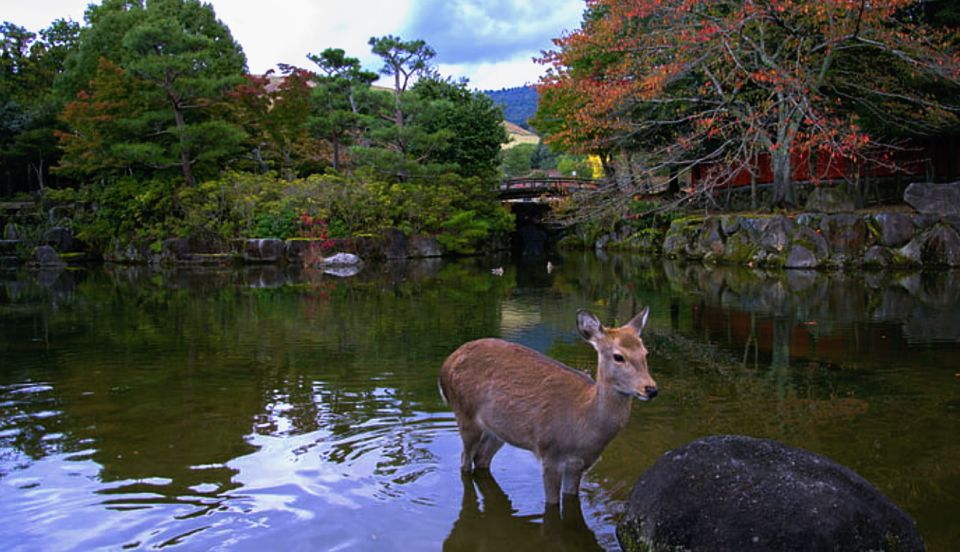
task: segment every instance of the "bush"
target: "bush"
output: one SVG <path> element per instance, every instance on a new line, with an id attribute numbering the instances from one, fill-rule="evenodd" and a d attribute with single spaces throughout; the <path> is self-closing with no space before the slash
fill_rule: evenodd
<path id="1" fill-rule="evenodd" d="M 327 231 L 332 238 L 380 232 L 388 228 L 397 228 L 408 234 L 418 233 L 443 235 L 451 252 L 470 253 L 477 251 L 492 238 L 512 229 L 513 219 L 493 198 L 490 183 L 476 177 L 468 178 L 447 174 L 404 182 L 389 182 L 376 178 L 371 171 L 359 171 L 350 177 L 332 173 L 288 181 L 271 174 L 230 173 L 192 188 L 177 187 L 175 182 L 159 180 L 140 182 L 127 179 L 81 189 L 81 200 L 93 207 L 77 223 L 77 235 L 94 246 L 103 247 L 114 237 L 152 242 L 169 237 L 200 237 L 207 241 L 226 240 L 243 237 L 271 237 L 285 239 L 299 234 L 304 216 L 327 221 Z"/>

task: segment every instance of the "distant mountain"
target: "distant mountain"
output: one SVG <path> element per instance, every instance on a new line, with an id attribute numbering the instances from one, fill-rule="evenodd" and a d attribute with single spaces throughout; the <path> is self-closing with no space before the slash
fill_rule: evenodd
<path id="1" fill-rule="evenodd" d="M 522 86 L 498 90 L 482 91 L 497 103 L 504 106 L 504 119 L 527 129 L 530 128 L 526 121 L 536 113 L 538 98 L 536 90 L 533 86 Z"/>

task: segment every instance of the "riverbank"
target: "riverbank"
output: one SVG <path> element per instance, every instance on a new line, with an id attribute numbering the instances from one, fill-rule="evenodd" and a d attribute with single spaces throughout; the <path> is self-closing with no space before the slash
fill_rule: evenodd
<path id="1" fill-rule="evenodd" d="M 860 267 L 869 269 L 895 268 L 960 267 L 960 211 L 951 198 L 960 195 L 960 184 L 912 184 L 905 195 L 907 205 L 883 210 L 853 211 L 852 205 L 834 212 L 804 212 L 788 214 L 730 214 L 689 216 L 673 220 L 667 229 L 650 228 L 635 230 L 625 227 L 616 232 L 601 237 L 595 244 L 596 249 L 639 251 L 675 259 L 700 261 L 710 264 L 738 264 L 753 267 L 799 269 L 826 269 Z"/>
<path id="2" fill-rule="evenodd" d="M 377 235 L 371 234 L 339 239 L 317 238 L 291 238 L 285 239 L 261 238 L 208 241 L 184 238 L 170 238 L 158 243 L 120 240 L 116 238 L 103 253 L 90 252 L 73 237 L 69 229 L 57 228 L 45 233 L 40 245 L 27 251 L 19 238 L 0 240 L 0 268 L 14 269 L 22 265 L 37 268 L 59 267 L 74 264 L 103 262 L 136 265 L 164 265 L 209 266 L 240 264 L 291 264 L 299 266 L 315 266 L 323 264 L 336 254 L 349 254 L 359 260 L 392 260 L 441 257 L 453 253 L 446 250 L 435 236 L 414 234 L 409 236 L 398 230 L 389 230 Z M 490 244 L 499 248 L 503 244 Z"/>

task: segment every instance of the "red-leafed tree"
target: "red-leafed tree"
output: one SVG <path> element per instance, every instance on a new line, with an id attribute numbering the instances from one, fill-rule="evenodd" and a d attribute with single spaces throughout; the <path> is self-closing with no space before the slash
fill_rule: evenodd
<path id="1" fill-rule="evenodd" d="M 247 75 L 244 83 L 238 86 L 228 95 L 235 120 L 242 126 L 247 133 L 249 152 L 258 170 L 263 171 L 273 168 L 290 180 L 299 173 L 326 163 L 324 156 L 327 148 L 311 135 L 308 122 L 311 112 L 311 84 L 316 78 L 315 74 L 304 69 L 281 64 L 279 76 L 270 71 L 265 76 Z"/>
<path id="2" fill-rule="evenodd" d="M 567 149 L 610 156 L 624 150 L 640 156 L 639 176 L 681 171 L 709 163 L 706 185 L 721 185 L 755 166 L 758 156 L 769 156 L 773 173 L 775 205 L 795 204 L 792 165 L 798 154 L 819 154 L 831 159 L 863 157 L 887 125 L 935 130 L 957 122 L 956 96 L 931 92 L 958 86 L 960 64 L 954 32 L 924 24 L 917 0 L 819 0 L 590 0 L 581 28 L 555 41 L 557 50 L 545 53 L 542 61 L 551 67 L 540 84 L 541 108 L 535 124 L 549 134 L 549 140 Z"/>

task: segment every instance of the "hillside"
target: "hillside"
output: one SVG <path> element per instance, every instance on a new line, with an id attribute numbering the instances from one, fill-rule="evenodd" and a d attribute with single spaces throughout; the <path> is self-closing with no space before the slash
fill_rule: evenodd
<path id="1" fill-rule="evenodd" d="M 523 128 L 512 122 L 508 121 L 504 121 L 504 126 L 510 138 L 510 141 L 502 147 L 506 148 L 510 148 L 520 144 L 531 144 L 535 145 L 539 143 L 540 139 L 538 135 L 533 132 Z"/>
<path id="2" fill-rule="evenodd" d="M 527 120 L 536 113 L 538 98 L 536 90 L 533 86 L 521 86 L 496 90 L 482 91 L 497 103 L 504 106 L 504 119 L 529 130 Z"/>

